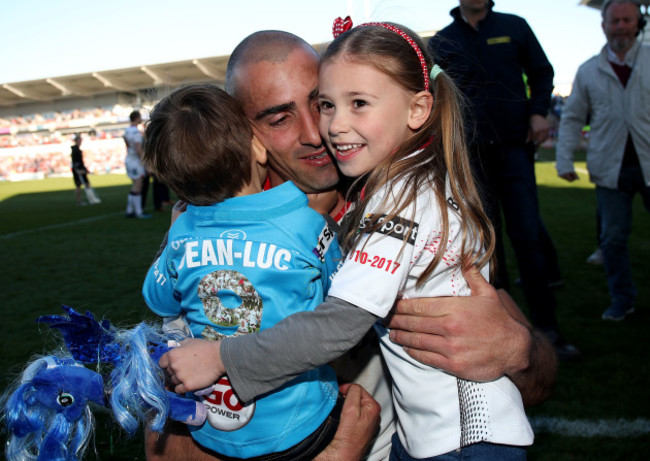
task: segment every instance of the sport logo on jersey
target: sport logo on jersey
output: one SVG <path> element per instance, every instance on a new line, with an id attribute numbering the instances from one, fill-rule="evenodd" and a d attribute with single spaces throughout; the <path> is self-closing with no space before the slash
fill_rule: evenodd
<path id="1" fill-rule="evenodd" d="M 321 263 L 325 261 L 324 256 L 328 250 L 331 244 L 334 239 L 334 232 L 325 224 L 318 238 L 317 246 L 311 251 L 320 259 Z"/>
<path id="2" fill-rule="evenodd" d="M 362 218 L 359 228 L 362 232 L 370 223 L 376 221 L 382 225 L 376 232 L 404 241 L 409 244 L 413 245 L 419 230 L 419 224 L 415 222 L 408 220 L 398 216 L 390 220 L 386 220 L 386 215 L 381 215 L 378 219 L 372 214 L 368 214 Z"/>

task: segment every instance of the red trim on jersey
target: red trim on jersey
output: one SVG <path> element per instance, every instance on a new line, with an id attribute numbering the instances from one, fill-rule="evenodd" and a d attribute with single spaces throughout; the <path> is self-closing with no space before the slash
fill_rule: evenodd
<path id="1" fill-rule="evenodd" d="M 351 201 L 347 201 L 344 205 L 335 216 L 333 216 L 334 221 L 340 224 L 341 221 L 349 209 L 351 205 Z"/>

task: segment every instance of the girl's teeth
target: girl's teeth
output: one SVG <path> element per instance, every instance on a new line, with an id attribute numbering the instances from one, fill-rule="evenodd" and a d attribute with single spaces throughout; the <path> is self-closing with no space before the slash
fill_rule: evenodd
<path id="1" fill-rule="evenodd" d="M 345 151 L 356 148 L 361 147 L 361 144 L 355 144 L 353 145 L 340 146 L 336 148 L 340 151 Z"/>

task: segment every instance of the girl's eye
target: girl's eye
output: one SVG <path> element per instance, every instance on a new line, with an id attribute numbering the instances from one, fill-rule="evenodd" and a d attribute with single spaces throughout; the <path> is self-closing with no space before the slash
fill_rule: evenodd
<path id="1" fill-rule="evenodd" d="M 320 110 L 324 110 L 331 109 L 333 106 L 331 102 L 327 101 L 319 101 L 319 106 Z"/>
<path id="2" fill-rule="evenodd" d="M 355 108 L 359 108 L 363 107 L 367 105 L 367 102 L 364 100 L 357 99 L 353 101 L 353 105 Z"/>

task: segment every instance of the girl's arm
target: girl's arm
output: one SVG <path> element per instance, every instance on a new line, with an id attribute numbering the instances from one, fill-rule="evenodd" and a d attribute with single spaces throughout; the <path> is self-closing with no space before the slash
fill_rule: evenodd
<path id="1" fill-rule="evenodd" d="M 160 366 L 166 369 L 177 393 L 187 392 L 208 387 L 221 375 L 227 374 L 231 384 L 241 401 L 246 402 L 257 396 L 273 390 L 306 371 L 319 367 L 338 357 L 358 343 L 377 320 L 376 316 L 351 304 L 334 297 L 329 297 L 313 311 L 300 312 L 287 317 L 273 327 L 257 333 L 228 338 L 216 343 L 197 340 L 187 340 L 181 343 L 181 347 L 171 350 L 160 359 Z"/>

